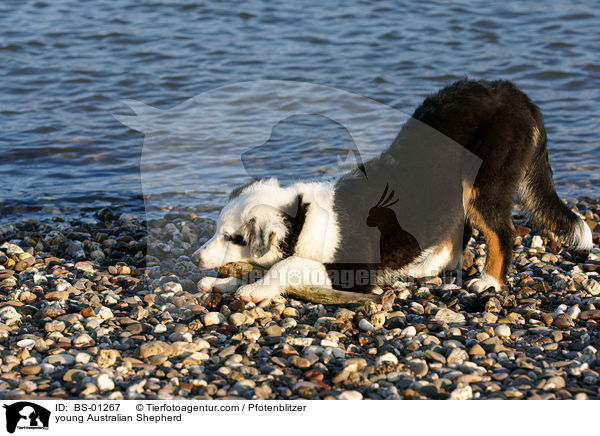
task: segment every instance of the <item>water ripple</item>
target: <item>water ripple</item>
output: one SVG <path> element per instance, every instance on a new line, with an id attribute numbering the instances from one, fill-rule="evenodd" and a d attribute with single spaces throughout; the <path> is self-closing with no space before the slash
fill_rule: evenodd
<path id="1" fill-rule="evenodd" d="M 302 6 L 280 0 L 251 0 L 242 5 L 231 3 L 207 4 L 192 2 L 105 0 L 63 0 L 54 2 L 6 0 L 0 3 L 0 65 L 4 92 L 0 94 L 0 172 L 3 184 L 0 212 L 5 220 L 11 210 L 25 215 L 49 213 L 58 209 L 74 213 L 107 204 L 121 204 L 132 209 L 141 208 L 140 155 L 144 137 L 115 120 L 111 114 L 124 111 L 121 101 L 132 98 L 166 111 L 205 91 L 242 81 L 271 79 L 304 81 L 335 87 L 383 102 L 409 114 L 425 95 L 453 80 L 466 76 L 488 79 L 502 78 L 515 81 L 542 108 L 549 133 L 550 158 L 561 196 L 600 196 L 598 129 L 597 115 L 600 111 L 600 61 L 598 57 L 600 14 L 584 0 L 551 0 L 541 3 L 462 1 L 450 5 L 439 0 L 425 4 L 409 1 L 356 2 L 352 5 L 339 0 L 303 2 Z M 170 198 L 187 206 L 202 205 L 202 213 L 211 216 L 230 188 L 250 177 L 242 171 L 224 172 L 220 167 L 239 160 L 240 156 L 224 150 L 209 154 L 204 168 L 198 168 L 198 194 L 192 198 L 173 191 Z M 325 124 L 287 123 L 281 142 L 290 147 L 290 157 L 307 138 L 326 138 L 328 145 L 324 154 L 333 153 L 343 140 L 335 135 L 327 136 Z M 279 175 L 287 180 L 308 175 L 291 165 L 294 170 Z"/>

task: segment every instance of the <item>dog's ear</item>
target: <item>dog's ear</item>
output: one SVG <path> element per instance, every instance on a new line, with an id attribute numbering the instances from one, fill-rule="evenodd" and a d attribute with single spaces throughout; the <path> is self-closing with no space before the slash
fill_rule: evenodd
<path id="1" fill-rule="evenodd" d="M 253 208 L 247 220 L 244 225 L 244 235 L 249 247 L 252 257 L 259 258 L 263 256 L 267 253 L 274 247 L 278 247 L 280 241 L 285 237 L 286 229 L 281 212 L 272 207 L 261 205 Z"/>
<path id="2" fill-rule="evenodd" d="M 259 258 L 265 255 L 270 249 L 275 238 L 274 232 L 269 232 L 266 223 L 258 221 L 256 217 L 252 217 L 245 225 L 244 232 L 252 257 Z"/>

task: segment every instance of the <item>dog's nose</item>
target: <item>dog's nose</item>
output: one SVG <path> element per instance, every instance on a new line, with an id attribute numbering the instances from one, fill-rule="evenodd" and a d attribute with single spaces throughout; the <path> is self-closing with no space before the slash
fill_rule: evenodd
<path id="1" fill-rule="evenodd" d="M 201 266 L 202 264 L 202 256 L 200 251 L 198 250 L 193 254 L 192 259 L 193 263 L 197 265 L 197 266 Z"/>

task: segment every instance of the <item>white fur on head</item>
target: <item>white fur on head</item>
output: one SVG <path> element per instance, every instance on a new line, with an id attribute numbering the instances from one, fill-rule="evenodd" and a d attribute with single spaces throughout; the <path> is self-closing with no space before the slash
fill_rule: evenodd
<path id="1" fill-rule="evenodd" d="M 229 262 L 242 261 L 251 262 L 265 266 L 269 266 L 281 259 L 282 255 L 279 249 L 279 242 L 285 237 L 286 229 L 280 210 L 284 206 L 294 200 L 295 194 L 288 189 L 280 187 L 276 178 L 254 182 L 238 192 L 222 210 L 217 221 L 217 229 L 215 235 L 194 253 L 194 259 L 201 268 L 207 269 L 219 267 Z M 243 236 L 245 246 L 227 240 L 227 235 L 233 236 L 238 235 Z"/>
<path id="2" fill-rule="evenodd" d="M 217 267 L 229 262 L 240 261 L 252 262 L 267 267 L 281 260 L 284 255 L 281 251 L 280 244 L 287 235 L 285 212 L 289 217 L 290 208 L 295 211 L 299 196 L 309 204 L 303 226 L 298 236 L 293 255 L 321 262 L 332 262 L 340 239 L 336 216 L 333 210 L 333 187 L 328 183 L 297 183 L 285 188 L 280 186 L 276 178 L 254 182 L 237 191 L 222 211 L 217 222 L 217 230 L 215 235 L 194 253 L 194 261 L 201 267 L 207 269 Z M 243 235 L 246 246 L 236 245 L 223 239 L 223 234 L 234 235 Z"/>

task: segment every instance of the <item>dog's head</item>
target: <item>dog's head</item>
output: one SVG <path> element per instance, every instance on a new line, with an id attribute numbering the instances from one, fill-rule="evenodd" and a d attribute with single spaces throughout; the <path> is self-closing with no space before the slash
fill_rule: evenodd
<path id="1" fill-rule="evenodd" d="M 254 181 L 233 191 L 228 204 L 222 210 L 217 222 L 215 235 L 194 253 L 193 260 L 200 268 L 207 269 L 216 268 L 230 262 L 249 262 L 264 266 L 269 266 L 282 259 L 285 253 L 286 238 L 299 217 L 301 209 L 305 213 L 301 198 L 291 191 L 279 186 L 277 179 L 271 179 Z M 297 210 L 293 217 L 292 208 Z"/>

